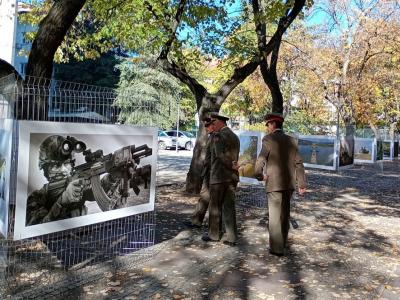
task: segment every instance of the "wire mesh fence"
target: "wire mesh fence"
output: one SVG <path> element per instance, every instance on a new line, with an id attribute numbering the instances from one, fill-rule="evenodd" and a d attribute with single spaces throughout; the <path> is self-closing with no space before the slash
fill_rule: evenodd
<path id="1" fill-rule="evenodd" d="M 135 263 L 140 259 L 150 258 L 154 253 L 154 249 L 148 247 L 154 245 L 155 229 L 155 210 L 118 219 L 75 228 L 17 241 L 12 238 L 16 206 L 16 193 L 18 145 L 18 132 L 16 122 L 14 122 L 13 133 L 12 161 L 9 204 L 8 237 L 0 239 L 0 258 L 1 292 L 4 298 L 9 297 L 19 299 L 40 299 L 48 297 L 55 293 L 62 293 L 62 287 L 75 286 L 102 276 L 104 269 L 118 268 L 118 261 L 114 258 L 129 255 L 129 260 L 125 260 L 124 264 Z M 112 89 L 82 84 L 30 77 L 26 77 L 24 81 L 19 81 L 13 74 L 0 79 L 0 118 L 18 120 L 31 120 L 76 123 L 118 124 L 121 108 L 114 105 L 116 97 L 130 97 L 129 92 L 119 94 Z M 137 120 L 136 126 L 157 126 L 157 102 L 142 102 L 125 109 L 125 113 L 136 114 L 132 119 Z"/>

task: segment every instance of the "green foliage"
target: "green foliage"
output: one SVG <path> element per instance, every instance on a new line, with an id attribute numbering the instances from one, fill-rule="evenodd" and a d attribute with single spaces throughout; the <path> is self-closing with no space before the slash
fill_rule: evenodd
<path id="1" fill-rule="evenodd" d="M 192 93 L 191 92 L 188 87 L 182 84 L 180 84 L 182 91 L 182 97 L 180 103 L 180 120 L 179 127 L 183 130 L 189 131 L 191 130 L 195 130 L 196 128 L 195 120 L 196 110 L 196 103 Z"/>
<path id="2" fill-rule="evenodd" d="M 284 128 L 285 132 L 290 133 L 295 133 L 305 135 L 323 134 L 325 133 L 323 129 L 320 124 L 315 124 L 315 119 L 308 114 L 306 110 L 297 110 L 286 116 L 284 124 Z"/>
<path id="3" fill-rule="evenodd" d="M 188 97 L 187 93 L 182 86 L 175 78 L 168 74 L 164 73 L 161 69 L 156 67 L 154 61 L 137 59 L 133 62 L 127 61 L 121 63 L 118 67 L 121 73 L 117 91 L 117 97 L 114 105 L 122 109 L 118 118 L 122 123 L 141 125 L 152 124 L 163 129 L 169 129 L 175 125 L 177 118 L 178 103 L 182 100 L 184 108 L 183 113 L 181 116 L 183 120 L 190 122 L 189 118 L 186 116 L 185 112 L 189 111 L 192 106 Z"/>
<path id="4" fill-rule="evenodd" d="M 324 135 L 328 132 L 326 124 L 322 124 L 316 123 L 314 118 L 309 115 L 306 110 L 295 110 L 285 117 L 285 121 L 283 127 L 285 132 L 290 134 L 311 135 Z M 245 126 L 244 130 L 259 131 L 265 132 L 266 128 L 265 127 L 265 122 L 257 123 Z"/>

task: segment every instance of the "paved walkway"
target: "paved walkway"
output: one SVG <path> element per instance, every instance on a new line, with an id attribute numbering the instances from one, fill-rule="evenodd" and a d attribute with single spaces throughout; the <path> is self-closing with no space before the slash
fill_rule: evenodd
<path id="1" fill-rule="evenodd" d="M 193 153 L 192 151 L 182 150 L 177 151 L 175 150 L 159 150 L 158 154 L 158 158 L 157 167 L 158 165 L 157 174 L 157 186 L 162 186 L 174 184 L 179 184 L 185 182 L 187 173 L 189 169 L 191 160 Z"/>
<path id="2" fill-rule="evenodd" d="M 123 268 L 123 260 L 130 257 L 121 257 L 121 269 L 105 272 L 103 279 L 74 290 L 60 299 L 244 299 L 400 299 L 400 161 L 379 164 L 359 166 L 338 173 L 318 170 L 307 170 L 309 181 L 309 193 L 303 198 L 298 198 L 293 202 L 292 215 L 299 225 L 299 229 L 291 229 L 289 236 L 290 249 L 287 256 L 279 258 L 268 254 L 268 234 L 265 222 L 266 208 L 254 208 L 241 204 L 237 206 L 240 239 L 236 248 L 219 243 L 205 243 L 199 238 L 205 229 L 188 230 L 181 223 L 188 218 L 198 198 L 183 194 L 183 183 L 158 188 L 156 252 L 152 259 L 144 261 L 136 267 Z M 247 187 L 246 197 L 259 198 L 263 191 L 255 186 L 250 194 Z M 244 195 L 239 191 L 240 199 Z"/>

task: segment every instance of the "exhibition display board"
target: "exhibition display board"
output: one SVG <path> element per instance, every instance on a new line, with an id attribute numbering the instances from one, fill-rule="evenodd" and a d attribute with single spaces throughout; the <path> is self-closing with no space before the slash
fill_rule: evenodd
<path id="1" fill-rule="evenodd" d="M 357 163 L 374 163 L 376 160 L 376 139 L 372 138 L 355 138 L 354 151 L 354 162 Z"/>
<path id="2" fill-rule="evenodd" d="M 30 121 L 19 121 L 17 186 L 14 234 L 14 240 L 37 236 L 110 220 L 121 218 L 154 210 L 157 157 L 155 150 L 157 146 L 157 129 L 153 127 L 139 127 L 116 125 Z"/>
<path id="3" fill-rule="evenodd" d="M 393 154 L 392 147 L 393 145 L 391 141 L 385 140 L 386 141 L 382 141 L 382 159 L 385 160 L 391 160 L 393 159 L 392 152 Z"/>
<path id="4" fill-rule="evenodd" d="M 336 157 L 337 141 L 335 137 L 327 136 L 298 135 L 300 136 L 297 136 L 299 152 L 302 158 L 305 167 L 317 168 L 331 170 L 336 170 Z"/>
<path id="5" fill-rule="evenodd" d="M 239 163 L 240 167 L 238 171 L 239 171 L 240 180 L 241 182 L 258 184 L 259 182 L 254 176 L 254 170 L 257 157 L 261 150 L 262 140 L 262 133 L 253 131 L 233 131 L 239 138 L 240 142 Z"/>

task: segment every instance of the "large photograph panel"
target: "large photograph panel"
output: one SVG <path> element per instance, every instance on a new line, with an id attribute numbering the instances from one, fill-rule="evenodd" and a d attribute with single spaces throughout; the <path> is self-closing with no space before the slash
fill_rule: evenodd
<path id="1" fill-rule="evenodd" d="M 239 164 L 240 165 L 239 170 L 240 181 L 248 183 L 258 183 L 258 180 L 254 178 L 255 165 L 257 158 L 258 154 L 261 149 L 261 135 L 259 132 L 243 131 L 236 131 L 237 136 L 238 136 L 240 141 Z"/>
<path id="2" fill-rule="evenodd" d="M 13 124 L 11 119 L 0 119 L 0 233 L 5 237 L 7 236 L 8 224 L 8 217 L 10 182 L 11 160 L 12 131 L 12 124 Z"/>
<path id="3" fill-rule="evenodd" d="M 298 146 L 299 152 L 303 160 L 305 166 L 318 168 L 329 169 L 335 169 L 335 138 L 331 137 L 317 136 L 298 136 Z"/>
<path id="4" fill-rule="evenodd" d="M 118 125 L 80 124 L 40 122 L 20 122 L 18 184 L 15 235 L 15 239 L 30 237 L 123 217 L 152 210 L 154 209 L 156 157 L 154 151 L 157 137 L 155 128 L 141 128 Z"/>
<path id="5" fill-rule="evenodd" d="M 354 153 L 354 159 L 360 162 L 373 162 L 374 160 L 374 146 L 375 142 L 374 139 L 360 138 L 355 138 Z"/>

